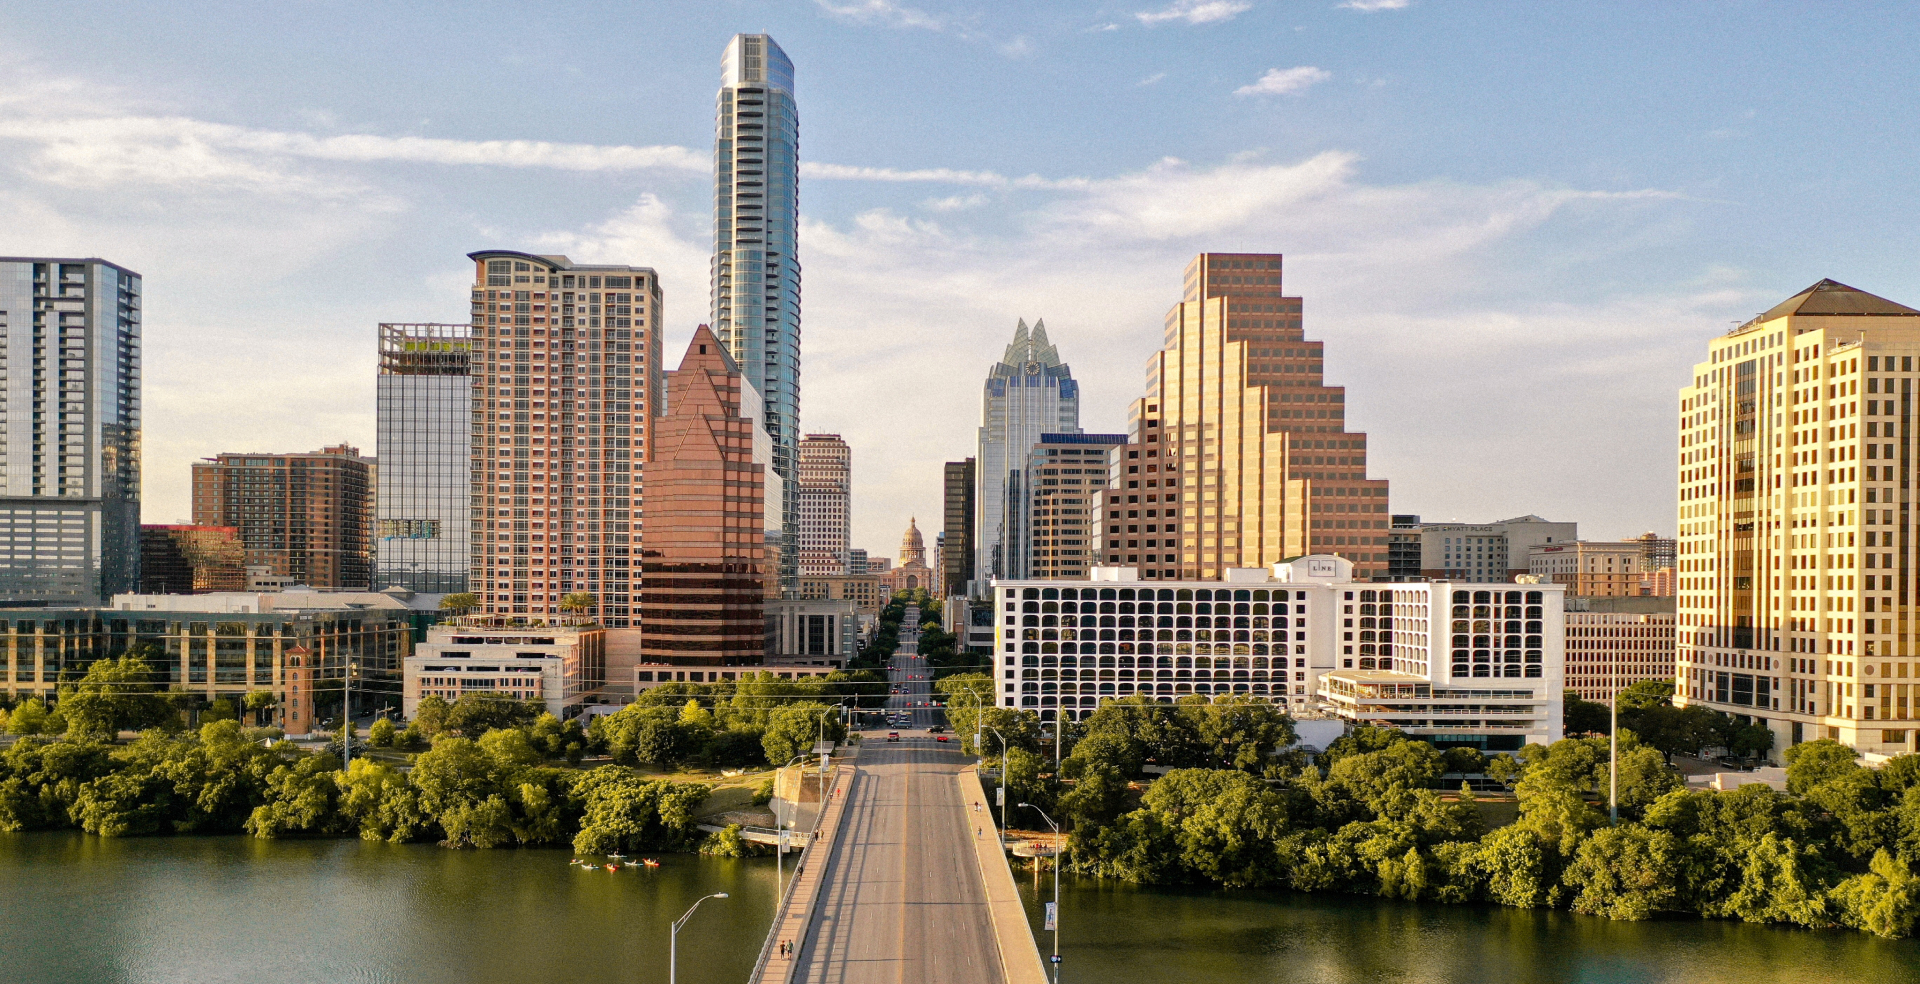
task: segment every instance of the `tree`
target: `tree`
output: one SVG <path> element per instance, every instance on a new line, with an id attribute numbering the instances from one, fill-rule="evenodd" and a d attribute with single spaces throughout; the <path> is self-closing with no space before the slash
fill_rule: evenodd
<path id="1" fill-rule="evenodd" d="M 443 729 L 464 737 L 476 738 L 495 728 L 515 728 L 531 723 L 545 708 L 544 702 L 522 701 L 502 692 L 492 691 L 464 692 L 447 710 Z M 423 699 L 421 711 L 427 710 Z"/>
<path id="2" fill-rule="evenodd" d="M 1803 796 L 1815 786 L 1863 769 L 1856 761 L 1858 754 L 1855 750 L 1833 739 L 1820 739 L 1792 746 L 1785 751 L 1788 792 Z"/>
<path id="3" fill-rule="evenodd" d="M 41 700 L 29 698 L 16 707 L 9 716 L 8 725 L 9 732 L 16 735 L 36 735 L 50 733 L 50 716 Z"/>
<path id="4" fill-rule="evenodd" d="M 393 748 L 398 730 L 392 720 L 385 718 L 380 718 L 370 726 L 368 740 L 370 746 L 376 748 Z"/>
<path id="5" fill-rule="evenodd" d="M 1684 867 L 1681 858 L 1685 847 L 1670 833 L 1629 824 L 1599 829 L 1581 843 L 1565 873 L 1566 884 L 1576 891 L 1571 907 L 1577 912 L 1623 920 L 1644 920 L 1660 913 L 1679 910 L 1682 900 L 1678 878 Z"/>
<path id="6" fill-rule="evenodd" d="M 979 709 L 994 704 L 994 680 L 987 673 L 961 673 L 940 678 L 934 682 L 934 688 L 944 698 L 947 721 L 966 747 L 974 732 Z"/>
<path id="7" fill-rule="evenodd" d="M 1669 706 L 1675 690 L 1673 680 L 1644 680 L 1635 682 L 1618 693 L 1617 700 L 1618 706 L 1623 714 L 1631 710 L 1637 711 L 1656 706 Z"/>
<path id="8" fill-rule="evenodd" d="M 157 690 L 149 664 L 141 656 L 128 654 L 115 659 L 99 659 L 90 665 L 85 676 L 77 683 L 63 690 L 61 704 L 71 727 L 80 733 L 112 736 L 123 730 L 138 730 L 159 725 L 173 717 L 175 712 L 170 698 Z"/>
<path id="9" fill-rule="evenodd" d="M 244 710 L 252 716 L 252 722 L 256 725 L 260 724 L 263 713 L 268 711 L 278 705 L 278 697 L 271 690 L 254 690 L 247 693 L 244 698 L 243 705 Z"/>
<path id="10" fill-rule="evenodd" d="M 1267 701 L 1248 697 L 1233 696 L 1193 707 L 1197 721 L 1197 732 L 1202 742 L 1210 748 L 1211 765 L 1261 773 L 1272 754 L 1295 743 L 1297 737 L 1291 719 L 1279 708 Z"/>
<path id="11" fill-rule="evenodd" d="M 1604 734 L 1610 731 L 1610 710 L 1607 705 L 1584 700 L 1574 690 L 1565 690 L 1563 700 L 1563 730 L 1568 735 Z"/>
<path id="12" fill-rule="evenodd" d="M 823 734 L 826 740 L 837 742 L 845 737 L 845 728 L 834 705 L 801 702 L 773 711 L 769 716 L 761 742 L 768 764 L 783 765 L 795 757 L 809 751 Z"/>
<path id="13" fill-rule="evenodd" d="M 584 615 L 599 604 L 597 597 L 591 593 L 585 592 L 570 592 L 563 595 L 559 606 L 562 611 L 577 615 Z"/>
<path id="14" fill-rule="evenodd" d="M 458 592 L 445 595 L 439 603 L 439 610 L 455 614 L 464 614 L 480 607 L 481 600 L 478 594 L 469 592 Z"/>

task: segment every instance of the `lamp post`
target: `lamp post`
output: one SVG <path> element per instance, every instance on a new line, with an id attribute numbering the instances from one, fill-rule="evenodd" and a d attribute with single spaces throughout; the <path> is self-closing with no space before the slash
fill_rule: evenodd
<path id="1" fill-rule="evenodd" d="M 1002 743 L 1001 766 L 1001 787 L 999 801 L 1002 815 L 998 837 L 1003 853 L 1006 845 L 1006 833 L 1008 822 L 1007 788 L 1009 748 L 1004 735 L 996 728 L 989 726 L 985 730 L 992 731 Z"/>
<path id="2" fill-rule="evenodd" d="M 343 773 L 347 772 L 351 757 L 350 749 L 353 732 L 351 713 L 351 697 L 353 680 L 357 670 L 357 663 L 348 662 L 343 683 L 342 745 L 342 767 Z"/>
<path id="3" fill-rule="evenodd" d="M 724 899 L 729 897 L 727 893 L 716 893 L 699 899 L 677 920 L 672 924 L 670 935 L 670 957 L 669 984 L 677 984 L 677 933 L 704 901 L 715 898 Z"/>
<path id="4" fill-rule="evenodd" d="M 1611 826 L 1617 826 L 1618 820 L 1617 800 L 1618 784 L 1618 712 L 1617 651 L 1610 648 L 1608 661 L 1610 698 L 1610 721 L 1609 814 Z"/>
<path id="5" fill-rule="evenodd" d="M 1055 834 L 1056 840 L 1053 857 L 1055 862 L 1053 917 L 1053 949 L 1052 964 L 1054 972 L 1054 984 L 1058 984 L 1061 959 L 1059 952 L 1060 886 L 1060 851 L 1063 846 L 1059 842 L 1061 832 L 1059 827 L 1043 810 L 1028 803 L 1021 803 L 1021 807 L 1034 809 L 1048 824 Z"/>

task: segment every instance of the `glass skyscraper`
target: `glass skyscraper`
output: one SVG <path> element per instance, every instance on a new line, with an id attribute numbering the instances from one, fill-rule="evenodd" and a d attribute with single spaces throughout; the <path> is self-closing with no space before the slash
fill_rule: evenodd
<path id="1" fill-rule="evenodd" d="M 470 325 L 382 323 L 379 328 L 379 374 L 377 380 L 377 458 L 380 472 L 376 492 L 375 572 L 372 586 L 377 590 L 396 585 L 420 593 L 451 593 L 468 591 L 471 466 L 471 329 Z"/>
<path id="2" fill-rule="evenodd" d="M 1036 321 L 1031 331 L 1022 319 L 1000 362 L 992 367 L 984 385 L 981 426 L 978 433 L 976 526 L 978 556 L 973 576 L 982 590 L 991 578 L 1025 577 L 1031 496 L 1023 475 L 1029 454 L 1044 434 L 1079 434 L 1079 392 L 1070 370 L 1048 339 L 1043 321 Z"/>
<path id="3" fill-rule="evenodd" d="M 798 591 L 799 521 L 795 482 L 799 440 L 801 272 L 797 256 L 798 122 L 791 61 L 769 35 L 741 34 L 732 38 L 723 56 L 723 81 L 717 97 L 714 208 L 715 243 L 711 264 L 711 327 L 720 342 L 730 350 L 744 377 L 764 398 L 764 426 L 773 443 L 773 469 L 784 481 L 780 567 L 782 593 Z"/>
<path id="4" fill-rule="evenodd" d="M 0 603 L 99 604 L 115 593 L 136 591 L 138 582 L 140 499 L 140 384 L 142 281 L 138 274 L 101 259 L 0 257 Z"/>

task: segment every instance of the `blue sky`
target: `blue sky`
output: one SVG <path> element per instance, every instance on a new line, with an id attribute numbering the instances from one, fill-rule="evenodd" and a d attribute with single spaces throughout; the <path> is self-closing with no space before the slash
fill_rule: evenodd
<path id="1" fill-rule="evenodd" d="M 856 452 L 855 545 L 892 555 L 909 514 L 937 526 L 941 461 L 971 454 L 982 376 L 1020 318 L 1043 318 L 1085 389 L 1087 430 L 1120 430 L 1188 258 L 1202 249 L 1279 251 L 1316 337 L 1397 510 L 1462 521 L 1540 512 L 1602 538 L 1673 529 L 1674 394 L 1707 338 L 1824 276 L 1919 305 L 1915 19 L 1906 5 L 1757 3 L 1601 4 L 1226 0 L 1021 4 L 888 0 L 605 4 L 107 3 L 12 0 L 0 36 L 0 254 L 100 254 L 147 275 L 146 519 L 158 523 L 188 516 L 188 463 L 216 451 L 308 449 L 342 439 L 373 448 L 373 326 L 381 320 L 461 320 L 470 249 L 519 248 L 662 270 L 672 355 L 706 313 L 710 141 L 719 52 L 734 31 L 771 31 L 796 62 L 802 119 L 803 429 L 844 433 Z"/>

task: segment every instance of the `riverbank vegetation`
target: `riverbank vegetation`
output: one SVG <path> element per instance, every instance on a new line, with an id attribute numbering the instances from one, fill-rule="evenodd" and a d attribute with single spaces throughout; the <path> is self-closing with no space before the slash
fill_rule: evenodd
<path id="1" fill-rule="evenodd" d="M 356 836 L 394 842 L 431 841 L 451 847 L 493 848 L 517 845 L 570 845 L 580 853 L 689 850 L 703 846 L 694 817 L 712 789 L 704 783 L 638 775 L 631 766 L 756 767 L 780 765 L 810 749 L 819 736 L 844 737 L 838 706 L 815 699 L 842 685 L 874 686 L 868 681 L 785 681 L 766 675 L 731 685 L 675 685 L 644 693 L 635 704 L 583 727 L 501 694 L 468 694 L 451 703 L 429 697 L 405 729 L 381 720 L 359 739 L 350 768 L 340 768 L 341 734 L 330 749 L 311 753 L 283 740 L 275 728 L 246 728 L 230 717 L 185 730 L 169 696 L 128 682 L 147 676 L 136 660 L 111 669 L 126 680 L 98 681 L 94 700 L 77 688 L 51 710 L 34 701 L 13 709 L 7 723 L 21 737 L 0 756 L 0 831 L 75 828 L 103 836 L 244 832 L 263 838 Z M 703 844 L 710 853 L 742 851 L 735 833 Z M 588 755 L 609 756 L 613 763 L 584 771 L 576 767 Z M 135 727 L 146 728 L 129 742 L 114 737 Z"/>
<path id="2" fill-rule="evenodd" d="M 1847 747 L 1825 739 L 1789 748 L 1786 792 L 1755 784 L 1728 793 L 1686 788 L 1660 751 L 1623 728 L 1620 738 L 1619 825 L 1608 824 L 1608 739 L 1576 738 L 1489 757 L 1472 748 L 1439 749 L 1395 731 L 1357 728 L 1314 758 L 1291 749 L 1292 724 L 1264 703 L 1227 701 L 1173 705 L 1122 699 L 1105 703 L 1087 721 L 1069 728 L 1067 752 L 1056 775 L 1035 721 L 1006 730 L 1006 751 L 988 736 L 989 763 L 1006 767 L 1010 803 L 1034 803 L 1070 828 L 1071 865 L 1084 873 L 1144 884 L 1276 888 L 1446 902 L 1489 902 L 1525 908 L 1558 908 L 1623 920 L 1685 915 L 1812 927 L 1849 927 L 1889 937 L 1912 936 L 1920 920 L 1920 757 L 1902 756 L 1875 770 L 1861 766 Z M 1493 827 L 1458 773 L 1492 778 L 1517 798 L 1517 820 Z M 1039 818 L 1015 808 L 1013 824 L 1038 827 Z"/>

